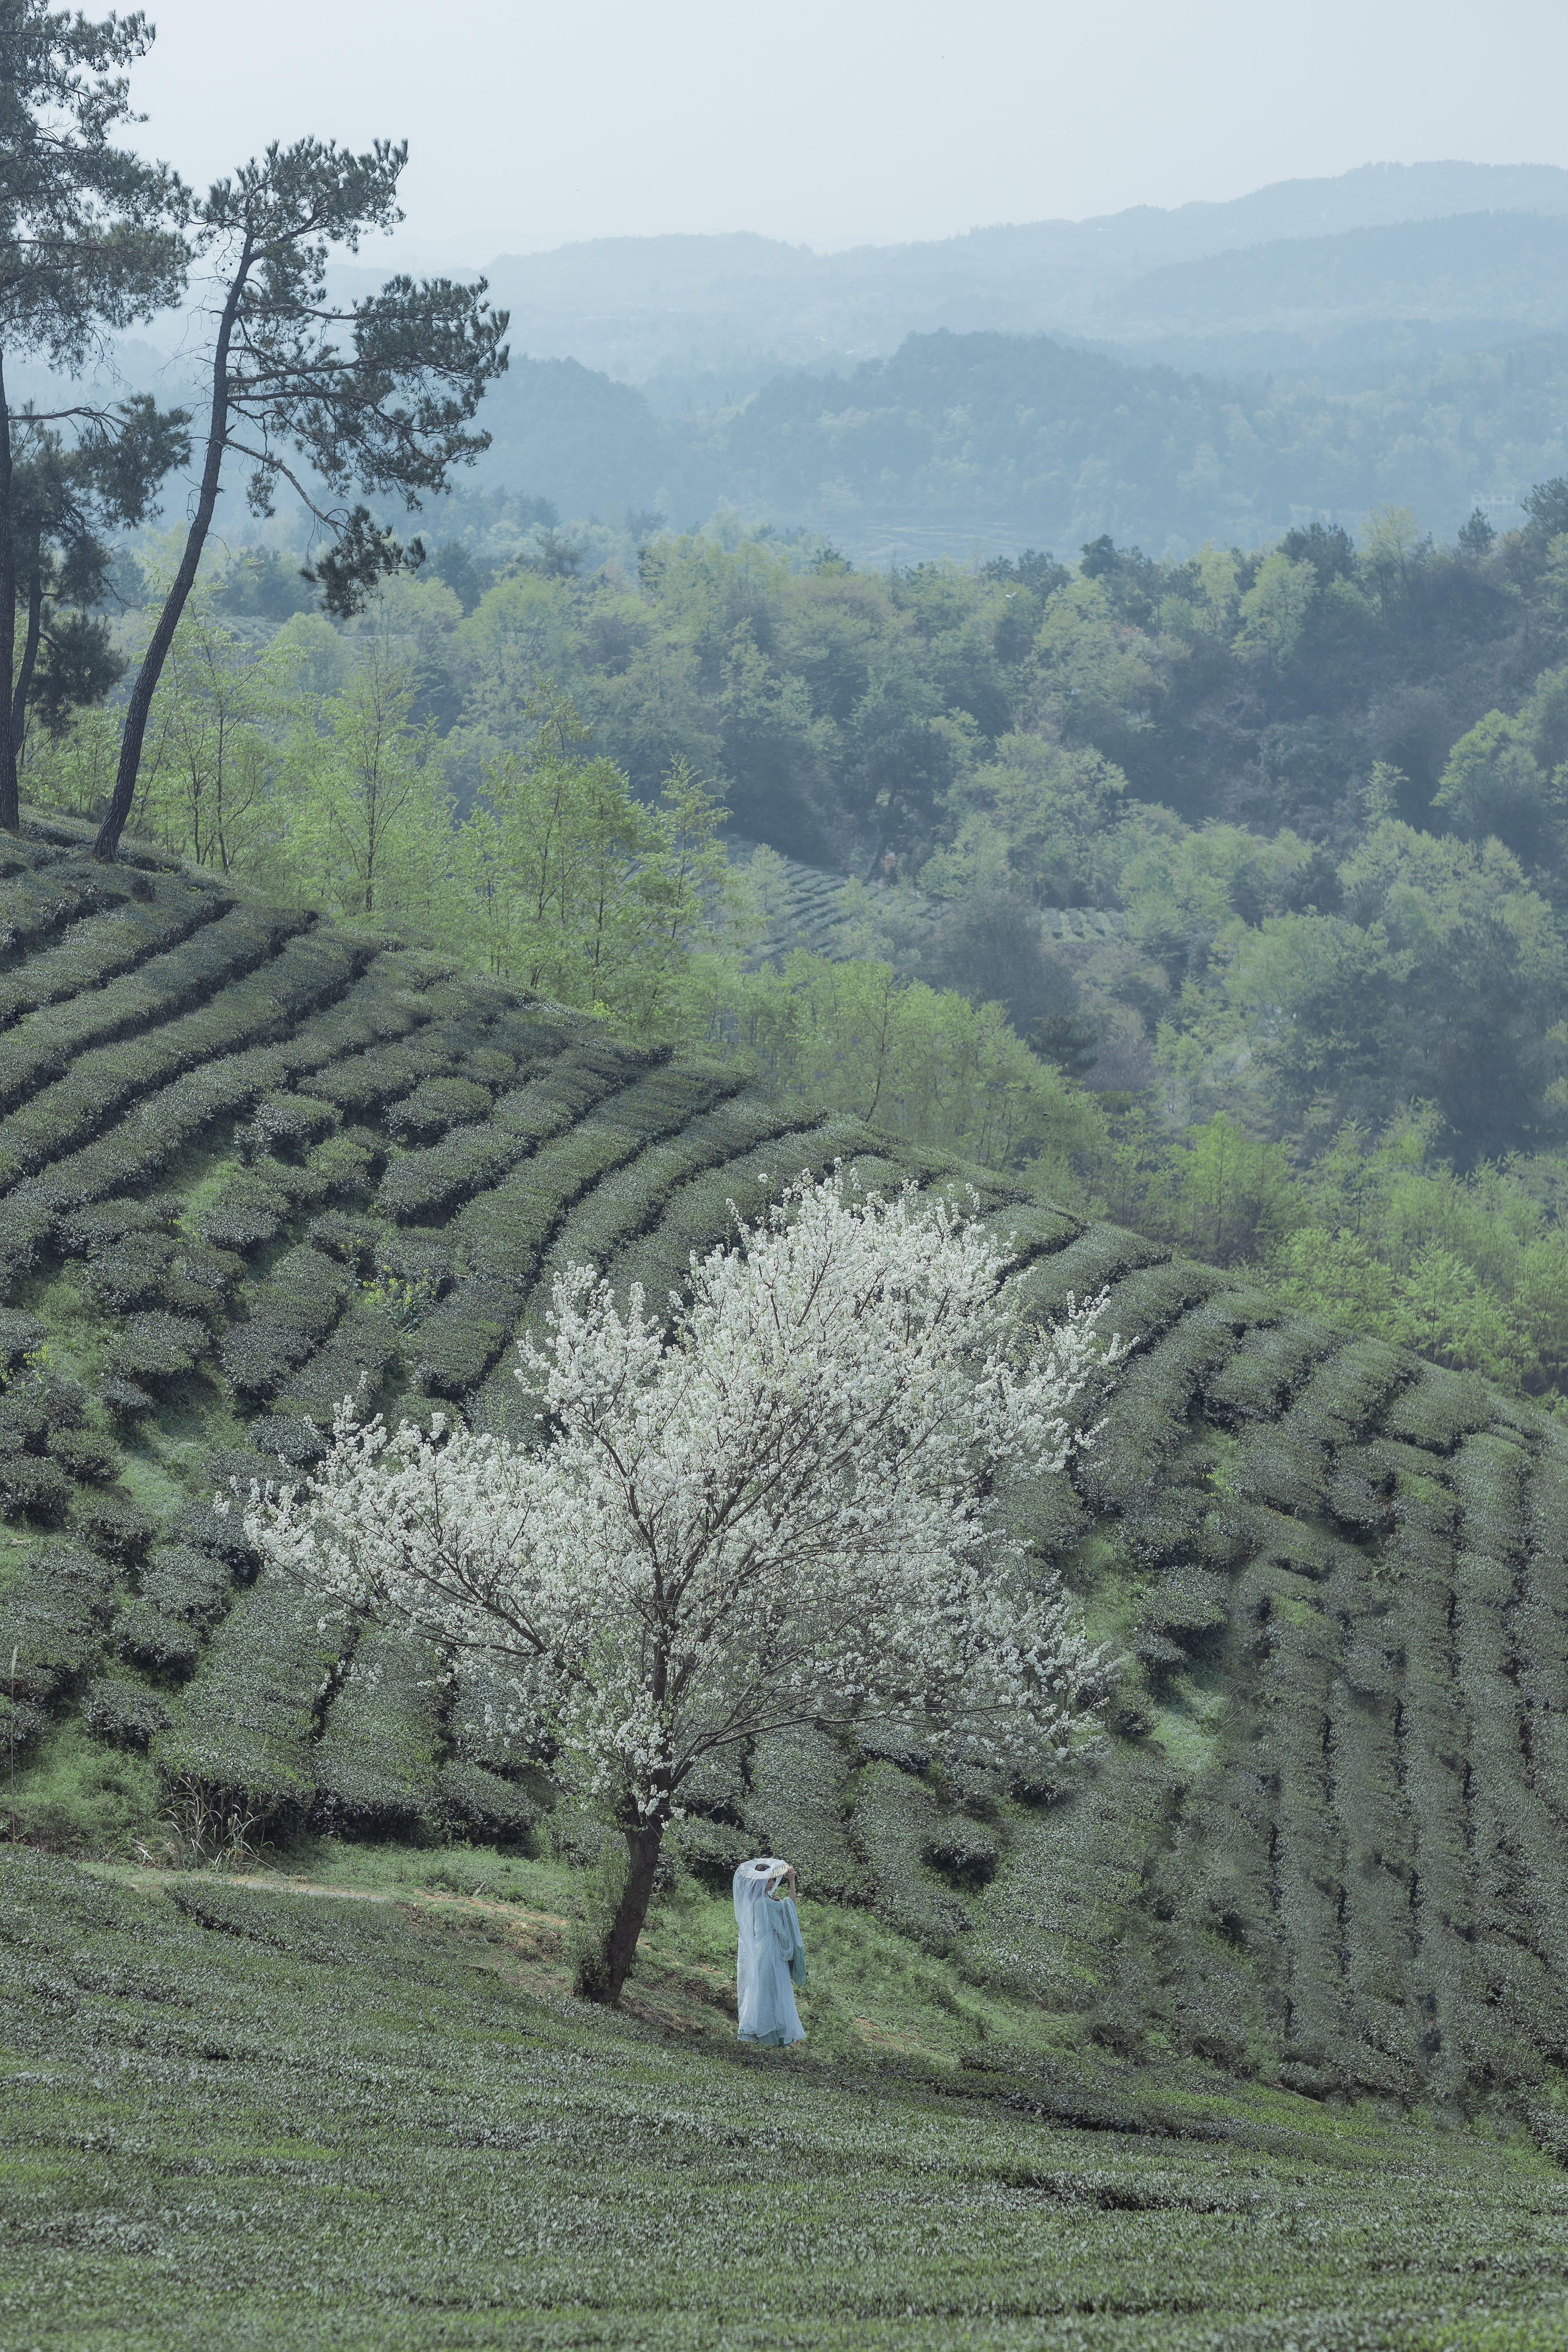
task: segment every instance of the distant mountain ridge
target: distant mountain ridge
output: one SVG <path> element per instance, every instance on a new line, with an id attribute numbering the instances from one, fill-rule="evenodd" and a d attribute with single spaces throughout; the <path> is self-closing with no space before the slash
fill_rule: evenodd
<path id="1" fill-rule="evenodd" d="M 1554 166 L 1498 166 L 1440 163 L 1416 165 L 1371 164 L 1333 179 L 1288 181 L 1225 203 L 1193 203 L 1167 211 L 1145 205 L 1097 219 L 983 226 L 951 239 L 823 254 L 747 233 L 601 239 L 528 256 L 500 254 L 486 267 L 497 297 L 512 310 L 517 344 L 535 357 L 569 356 L 632 380 L 761 360 L 797 364 L 886 354 L 912 331 L 1095 331 L 1116 288 L 1155 268 L 1260 246 L 1480 213 L 1568 215 L 1568 172 Z"/>
<path id="2" fill-rule="evenodd" d="M 494 445 L 473 479 L 553 500 L 567 520 L 633 509 L 690 527 L 727 503 L 750 520 L 821 530 L 859 562 L 1015 552 L 1030 543 L 1067 551 L 1104 531 L 1173 553 L 1213 538 L 1253 545 L 1314 517 L 1354 525 L 1374 505 L 1411 505 L 1425 526 L 1451 534 L 1479 500 L 1505 519 L 1531 482 L 1568 472 L 1568 176 L 1555 165 L 1371 164 L 1333 179 L 1286 181 L 1225 203 L 1135 208 L 1095 220 L 991 226 L 941 242 L 821 254 L 751 234 L 608 239 L 491 263 L 493 295 L 512 311 L 512 368 L 484 406 Z M 120 343 L 120 389 L 155 385 L 163 399 L 191 395 L 177 318 Z M 334 269 L 336 293 L 356 297 L 382 281 L 386 265 Z M 21 369 L 16 394 L 44 394 L 45 371 Z"/>
<path id="3" fill-rule="evenodd" d="M 1316 237 L 1291 237 L 1165 265 L 1120 287 L 1108 307 L 1119 331 L 1131 337 L 1180 330 L 1187 333 L 1265 324 L 1343 326 L 1354 317 L 1481 318 L 1555 327 L 1568 320 L 1568 215 L 1497 210 L 1351 229 Z"/>

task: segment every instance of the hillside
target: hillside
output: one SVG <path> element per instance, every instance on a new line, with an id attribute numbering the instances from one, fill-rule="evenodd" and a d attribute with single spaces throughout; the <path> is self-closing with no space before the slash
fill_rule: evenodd
<path id="1" fill-rule="evenodd" d="M 5 1999 L 5 2116 L 16 2157 L 0 2185 L 0 2309 L 9 2342 L 148 2352 L 320 2352 L 588 2347 L 708 2352 L 716 2344 L 915 2352 L 1083 2346 L 1096 2352 L 1388 2344 L 1545 2346 L 1562 2340 L 1563 2176 L 1517 2137 L 1432 2129 L 1228 2082 L 1199 2068 L 1163 2085 L 1106 2062 L 1062 2067 L 991 2042 L 956 2068 L 911 2055 L 893 2036 L 828 2064 L 814 2042 L 787 2057 L 583 2009 L 561 1998 L 537 1958 L 548 1925 L 510 1899 L 420 1903 L 324 1899 L 189 1876 L 136 1887 L 0 1850 L 0 2000 Z M 848 2007 L 866 1990 L 845 1972 Z M 658 1943 L 678 1925 L 663 1906 Z"/>
<path id="2" fill-rule="evenodd" d="M 746 1093 L 733 1066 L 622 1049 L 599 1027 L 505 985 L 464 980 L 431 953 L 251 903 L 155 858 L 106 873 L 53 824 L 0 852 L 0 1251 L 7 1383 L 0 1399 L 0 1662 L 17 1653 L 5 1709 L 17 1826 L 44 1843 L 151 1833 L 163 1786 L 290 1835 L 468 1837 L 581 1864 L 601 1835 L 486 1728 L 483 1687 L 390 1634 L 317 1624 L 211 1504 L 219 1483 L 312 1458 L 309 1423 L 355 1382 L 392 1413 L 454 1409 L 501 1428 L 514 1418 L 508 1339 L 539 1317 L 554 1269 L 586 1257 L 654 1294 L 782 1176 L 847 1156 L 880 1182 L 968 1174 L 846 1118 L 818 1119 Z M 966 1982 L 1027 2000 L 1061 2051 L 1193 2061 L 1295 2092 L 1513 2103 L 1552 2141 L 1553 2071 L 1568 2039 L 1568 1963 L 1559 1921 L 1568 1890 L 1568 1437 L 1560 1423 L 1407 1355 L 1283 1313 L 1266 1293 L 977 1175 L 986 1213 L 1014 1234 L 1036 1310 L 1110 1283 L 1115 1325 L 1137 1340 L 1098 1447 L 1075 1476 L 1026 1481 L 1009 1502 L 1043 1565 L 1061 1560 L 1094 1627 L 1127 1657 L 1102 1758 L 1051 1789 L 938 1775 L 917 1747 L 776 1738 L 706 1788 L 682 1845 L 687 1870 L 715 1884 L 759 1843 L 793 1855 L 815 1900 L 860 1900 Z"/>

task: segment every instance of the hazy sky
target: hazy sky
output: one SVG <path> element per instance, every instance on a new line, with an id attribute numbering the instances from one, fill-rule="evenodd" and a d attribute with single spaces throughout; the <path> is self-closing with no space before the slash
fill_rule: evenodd
<path id="1" fill-rule="evenodd" d="M 161 37 L 133 85 L 151 119 L 141 142 L 203 184 L 267 141 L 310 131 L 360 144 L 379 134 L 410 139 L 406 233 L 457 262 L 607 235 L 747 228 L 821 248 L 950 235 L 976 226 L 1232 196 L 1277 179 L 1336 173 L 1371 160 L 1568 163 L 1568 0 L 569 0 L 566 6 L 499 0 L 143 0 Z"/>

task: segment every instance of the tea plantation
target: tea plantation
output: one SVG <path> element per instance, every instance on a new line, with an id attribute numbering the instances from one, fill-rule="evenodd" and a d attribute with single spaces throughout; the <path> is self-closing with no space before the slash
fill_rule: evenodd
<path id="1" fill-rule="evenodd" d="M 1568 1429 L 1475 1381 L 1283 1312 L 1267 1293 L 864 1129 L 752 1094 L 734 1066 L 619 1046 L 598 1025 L 410 947 L 255 903 L 157 859 L 98 869 L 67 824 L 0 844 L 0 1749 L 16 1850 L 0 1850 L 7 2287 L 0 2336 L 16 2344 L 1498 2344 L 1563 2340 L 1568 1960 Z M 1101 1755 L 1047 1787 L 941 1773 L 907 1741 L 771 1738 L 704 1785 L 680 1842 L 681 1883 L 702 1903 L 758 1846 L 797 1860 L 810 1916 L 855 1917 L 921 1976 L 943 2032 L 810 2043 L 797 2064 L 585 2011 L 399 1906 L 259 1893 L 193 1873 L 134 1889 L 57 1857 L 162 1851 L 168 1806 L 267 1832 L 275 1856 L 457 1851 L 569 1877 L 596 1859 L 602 1832 L 487 1728 L 483 1683 L 391 1633 L 319 1624 L 212 1504 L 226 1482 L 310 1462 L 335 1402 L 353 1387 L 393 1416 L 446 1411 L 526 1434 L 510 1344 L 540 1320 L 556 1269 L 586 1259 L 662 1297 L 740 1210 L 841 1156 L 877 1183 L 973 1181 L 1041 1313 L 1109 1283 L 1115 1327 L 1135 1340 L 1097 1448 L 1068 1475 L 1020 1481 L 1008 1508 L 1124 1660 Z"/>

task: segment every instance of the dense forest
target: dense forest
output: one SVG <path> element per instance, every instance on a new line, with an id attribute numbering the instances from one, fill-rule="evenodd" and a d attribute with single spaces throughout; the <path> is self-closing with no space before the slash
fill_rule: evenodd
<path id="1" fill-rule="evenodd" d="M 1392 497 L 1450 534 L 1480 499 L 1510 509 L 1531 480 L 1556 476 L 1568 462 L 1568 342 L 1555 331 L 1504 331 L 1478 350 L 1465 334 L 1433 346 L 1418 331 L 1379 331 L 1364 347 L 1281 350 L 1277 338 L 1228 351 L 1219 368 L 1196 347 L 1180 351 L 1181 368 L 1054 336 L 942 330 L 909 336 L 891 356 L 694 385 L 695 409 L 676 404 L 676 388 L 619 382 L 572 359 L 517 356 L 486 411 L 495 443 L 483 479 L 529 482 L 570 514 L 654 509 L 685 524 L 726 503 L 746 515 L 827 530 L 863 561 L 888 548 L 967 558 L 977 544 L 1015 556 L 1030 540 L 1071 546 L 1105 532 L 1186 554 L 1209 537 L 1257 547 L 1304 516 L 1353 521 Z"/>
<path id="2" fill-rule="evenodd" d="M 1359 536 L 1314 522 L 1259 551 L 1211 546 L 1178 563 L 1099 539 L 1069 565 L 1049 555 L 866 572 L 813 536 L 666 531 L 655 515 L 567 529 L 546 501 L 471 492 L 448 509 L 465 527 L 347 623 L 324 617 L 295 560 L 258 549 L 211 563 L 156 697 L 133 824 L 202 866 L 361 921 L 417 920 L 484 967 L 604 1013 L 635 1037 L 694 1037 L 750 1057 L 771 1083 L 1019 1171 L 1203 1256 L 1266 1265 L 1297 1303 L 1538 1391 L 1568 1371 L 1568 1234 L 1557 1223 L 1568 1113 L 1563 919 L 1568 898 L 1568 490 L 1555 479 L 1531 493 L 1527 528 L 1498 536 L 1479 512 L 1448 546 L 1388 508 Z M 118 756 L 118 706 L 52 712 L 43 676 L 23 788 L 44 805 L 95 812 Z M 158 557 L 120 560 L 119 637 L 134 649 Z M 790 929 L 801 866 L 836 877 L 827 920 Z"/>

